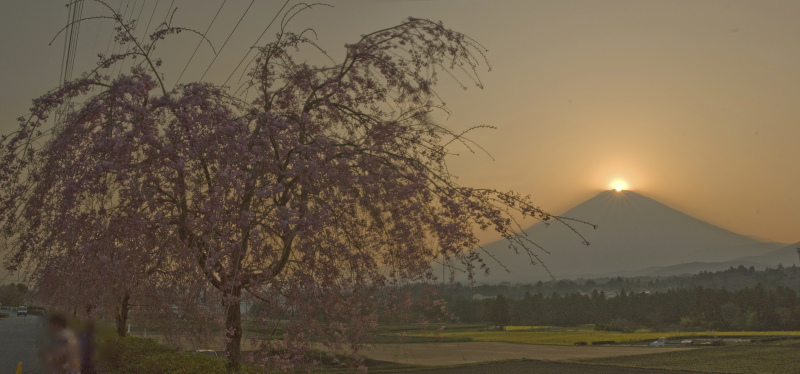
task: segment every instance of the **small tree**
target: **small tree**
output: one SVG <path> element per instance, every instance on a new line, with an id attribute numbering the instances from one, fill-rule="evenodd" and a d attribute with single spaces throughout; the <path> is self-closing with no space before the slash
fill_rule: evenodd
<path id="1" fill-rule="evenodd" d="M 472 276 L 477 268 L 489 272 L 480 255 L 474 230 L 495 229 L 533 263 L 539 262 L 531 241 L 517 234 L 516 215 L 546 221 L 554 218 L 517 193 L 460 186 L 447 169 L 446 160 L 453 142 L 473 146 L 463 133 L 455 133 L 432 119 L 431 113 L 442 106 L 433 90 L 441 71 L 481 85 L 475 69 L 485 63 L 483 48 L 468 37 L 429 20 L 410 18 L 399 25 L 368 34 L 346 47 L 345 59 L 322 67 L 296 60 L 293 52 L 317 45 L 303 33 L 288 32 L 288 21 L 300 8 L 293 8 L 284 16 L 275 40 L 260 48 L 242 95 L 209 83 L 191 83 L 172 88 L 165 87 L 154 52 L 157 41 L 181 30 L 164 23 L 145 43 L 132 36 L 133 21 L 126 23 L 114 12 L 118 42 L 131 48 L 128 52 L 101 58 L 99 68 L 35 101 L 30 116 L 20 119 L 20 130 L 3 140 L 0 150 L 0 219 L 7 267 L 17 269 L 28 257 L 39 266 L 52 265 L 48 252 L 57 247 L 68 257 L 84 250 L 100 256 L 111 247 L 135 254 L 152 245 L 156 252 L 129 256 L 138 274 L 146 274 L 150 260 L 162 258 L 181 282 L 170 285 L 199 296 L 211 288 L 222 298 L 229 369 L 238 370 L 241 353 L 241 301 L 245 296 L 257 299 L 269 310 L 288 319 L 281 337 L 263 343 L 264 363 L 280 368 L 302 358 L 314 336 L 334 347 L 349 347 L 355 352 L 381 312 L 409 305 L 410 298 L 391 294 L 406 282 L 433 282 L 432 261 L 449 264 L 451 280 L 457 270 Z M 83 94 L 87 100 L 52 130 L 45 132 L 45 122 L 56 106 Z M 124 58 L 140 58 L 144 63 L 112 81 L 101 72 Z M 121 218 L 119 230 L 107 231 L 108 221 Z M 165 238 L 166 244 L 155 246 L 147 238 Z M 101 237 L 106 246 L 86 246 Z M 385 304 L 374 297 L 380 292 L 385 295 Z M 100 94 L 89 93 L 92 87 L 102 87 Z M 122 274 L 120 266 L 107 269 Z M 205 282 L 194 282 L 198 273 Z"/>
<path id="2" fill-rule="evenodd" d="M 489 317 L 490 321 L 494 323 L 500 330 L 504 330 L 506 325 L 510 322 L 510 310 L 509 305 L 507 300 L 503 294 L 498 294 L 495 299 L 491 301 L 490 305 L 489 313 Z"/>
<path id="3" fill-rule="evenodd" d="M 142 241 L 138 243 L 124 240 L 124 233 L 112 234 L 106 229 L 107 236 L 93 240 L 81 241 L 84 245 L 58 249 L 51 245 L 47 254 L 39 253 L 32 254 L 36 263 L 29 276 L 38 285 L 33 296 L 38 302 L 59 310 L 69 311 L 88 319 L 103 316 L 113 317 L 118 335 L 125 336 L 131 311 L 136 310 L 140 317 L 171 317 L 173 306 L 185 306 L 187 297 L 178 292 L 186 292 L 186 285 L 192 282 L 184 278 L 187 272 L 175 271 L 181 263 L 165 263 L 167 251 L 163 247 L 164 241 Z M 192 303 L 200 297 L 196 294 L 189 296 Z M 193 318 L 203 318 L 199 314 Z"/>
<path id="4" fill-rule="evenodd" d="M 26 286 L 22 283 L 18 284 L 11 283 L 6 285 L 0 286 L 0 305 L 9 306 L 16 306 L 23 305 L 26 294 L 28 290 Z"/>

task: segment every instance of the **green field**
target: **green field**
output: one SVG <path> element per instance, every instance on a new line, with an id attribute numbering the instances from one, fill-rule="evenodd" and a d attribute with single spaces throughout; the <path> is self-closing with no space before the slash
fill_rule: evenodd
<path id="1" fill-rule="evenodd" d="M 743 373 L 800 373 L 800 344 L 796 340 L 774 344 L 760 344 L 741 346 L 734 346 L 718 347 L 648 355 L 617 357 L 576 361 L 584 363 L 644 368 L 678 370 L 687 370 L 705 372 Z"/>
<path id="2" fill-rule="evenodd" d="M 407 335 L 413 337 L 420 337 L 465 340 L 488 342 L 504 342 L 530 344 L 561 345 L 573 345 L 580 342 L 590 343 L 601 341 L 613 341 L 617 343 L 630 343 L 650 341 L 663 337 L 672 338 L 686 337 L 699 338 L 713 338 L 736 337 L 758 338 L 784 336 L 793 336 L 800 337 L 800 331 L 744 331 L 722 332 L 655 332 L 643 330 L 632 333 L 601 331 L 596 331 L 587 327 L 583 328 L 565 329 L 543 326 L 526 327 L 512 326 L 503 331 L 451 331 L 447 329 L 440 332 L 426 332 L 408 333 Z"/>
<path id="3" fill-rule="evenodd" d="M 748 337 L 757 340 L 754 344 L 713 347 L 650 354 L 592 359 L 581 359 L 546 361 L 528 360 L 513 360 L 438 367 L 410 365 L 368 359 L 366 365 L 374 372 L 404 372 L 421 370 L 424 374 L 451 374 L 458 373 L 481 374 L 504 372 L 509 374 L 528 373 L 533 368 L 540 372 L 559 373 L 657 373 L 659 369 L 722 373 L 800 373 L 800 331 L 772 332 L 723 332 L 694 333 L 688 332 L 667 334 L 642 331 L 627 334 L 591 330 L 590 326 L 568 329 L 545 326 L 511 328 L 507 331 L 479 331 L 479 326 L 460 326 L 455 331 L 446 329 L 438 335 L 444 338 L 475 341 L 570 345 L 575 341 L 618 340 L 618 342 L 629 341 L 646 341 L 662 336 Z M 111 350 L 114 354 L 103 362 L 113 372 L 140 372 L 141 367 L 156 366 L 165 369 L 158 372 L 219 372 L 224 365 L 224 361 L 183 353 L 171 348 L 158 346 L 152 341 L 134 338 L 118 339 L 114 347 L 127 349 Z M 411 326 L 383 327 L 383 333 L 389 335 L 418 336 L 429 340 L 437 339 L 434 333 L 409 332 Z M 321 367 L 307 368 L 320 373 L 339 373 L 346 369 L 323 362 Z M 759 342 L 780 336 L 795 338 L 767 343 Z"/>

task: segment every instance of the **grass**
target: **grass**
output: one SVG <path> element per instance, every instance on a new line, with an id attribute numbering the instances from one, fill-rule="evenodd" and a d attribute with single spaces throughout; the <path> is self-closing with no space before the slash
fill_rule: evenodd
<path id="1" fill-rule="evenodd" d="M 643 355 L 568 361 L 583 364 L 655 369 L 688 370 L 703 372 L 749 373 L 800 373 L 800 361 L 796 360 L 800 351 L 800 331 L 749 332 L 745 331 L 729 332 L 678 332 L 668 333 L 643 330 L 632 333 L 594 331 L 591 325 L 566 329 L 552 326 L 508 326 L 505 331 L 485 331 L 485 325 L 459 325 L 449 326 L 441 332 L 436 332 L 436 326 L 431 326 L 427 332 L 420 331 L 418 325 L 382 326 L 380 336 L 394 338 L 411 337 L 404 342 L 411 343 L 417 340 L 505 342 L 529 344 L 572 345 L 576 342 L 615 341 L 619 343 L 651 341 L 663 336 L 669 338 L 688 337 L 705 338 L 744 337 L 768 342 L 771 338 L 790 337 L 795 339 L 778 341 L 768 344 L 759 343 L 740 346 L 727 346 Z M 112 374 L 148 372 L 155 373 L 215 373 L 224 371 L 225 361 L 183 352 L 157 344 L 151 340 L 132 338 L 110 339 L 100 353 L 102 364 Z M 365 363 L 372 371 L 440 370 L 367 359 Z M 342 357 L 336 362 L 327 362 L 323 359 L 320 367 L 305 367 L 306 370 L 319 373 L 335 373 L 348 371 L 341 366 Z M 245 372 L 262 372 L 260 368 L 244 367 Z M 100 335 L 110 334 L 114 331 L 103 331 Z"/>
<path id="2" fill-rule="evenodd" d="M 582 363 L 671 370 L 684 370 L 704 372 L 745 373 L 800 373 L 800 362 L 797 358 L 800 353 L 800 344 L 795 340 L 773 344 L 738 346 L 730 346 L 662 353 L 647 355 L 617 357 L 575 361 Z"/>
<path id="3" fill-rule="evenodd" d="M 126 337 L 107 342 L 99 347 L 98 358 L 98 365 L 108 374 L 130 374 L 141 373 L 164 374 L 198 374 L 223 373 L 227 370 L 225 360 L 182 351 L 159 344 L 151 339 L 143 339 L 132 337 Z M 242 373 L 248 374 L 263 373 L 263 370 L 242 364 Z"/>
<path id="4" fill-rule="evenodd" d="M 504 331 L 549 331 L 554 329 L 554 327 L 552 326 L 506 326 Z M 594 326 L 595 325 L 591 325 L 592 330 Z"/>
<path id="5" fill-rule="evenodd" d="M 411 333 L 407 336 L 449 339 L 454 339 L 487 342 L 504 342 L 528 344 L 559 345 L 573 345 L 579 342 L 590 343 L 600 341 L 613 341 L 617 343 L 632 343 L 656 340 L 661 337 L 674 338 L 684 337 L 705 338 L 730 337 L 751 337 L 800 336 L 800 331 L 768 331 L 698 332 L 663 332 L 639 331 L 632 333 L 598 331 L 582 328 L 554 330 L 539 325 L 534 329 L 516 326 L 504 331 L 449 331 L 421 333 Z"/>
<path id="6" fill-rule="evenodd" d="M 382 324 L 378 326 L 377 334 L 408 333 L 418 333 L 422 331 L 422 326 L 418 323 L 412 323 L 408 324 Z M 451 331 L 472 331 L 484 328 L 486 328 L 486 324 L 446 324 L 446 330 Z M 436 330 L 441 326 L 438 324 L 429 324 L 426 329 L 428 331 L 434 331 Z"/>
<path id="7" fill-rule="evenodd" d="M 98 344 L 96 357 L 98 366 L 107 374 L 136 374 L 140 373 L 157 374 L 205 374 L 226 373 L 227 360 L 181 350 L 161 344 L 153 339 L 128 336 L 124 338 L 113 337 Z M 347 366 L 351 364 L 351 359 L 347 356 L 315 350 L 311 350 L 307 353 L 309 357 L 317 360 L 318 366 L 305 363 L 301 363 L 295 368 L 297 372 L 329 373 L 352 373 L 352 369 Z M 372 371 L 386 371 L 411 370 L 418 367 L 399 363 L 376 360 L 367 358 L 364 363 Z M 241 374 L 273 373 L 273 371 L 251 365 L 241 364 Z M 252 352 L 243 352 L 243 359 Z"/>

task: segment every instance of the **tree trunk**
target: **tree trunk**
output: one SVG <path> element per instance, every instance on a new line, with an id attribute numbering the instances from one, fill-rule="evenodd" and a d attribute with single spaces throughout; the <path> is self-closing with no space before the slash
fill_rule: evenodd
<path id="1" fill-rule="evenodd" d="M 228 371 L 231 373 L 239 373 L 241 357 L 241 339 L 242 335 L 241 316 L 240 304 L 241 294 L 241 288 L 235 286 L 230 295 L 230 301 L 227 306 L 226 317 L 226 326 L 227 334 L 226 351 L 228 358 Z"/>
<path id="2" fill-rule="evenodd" d="M 122 299 L 121 305 L 117 309 L 116 322 L 117 332 L 120 337 L 125 337 L 127 332 L 126 326 L 127 326 L 128 313 L 129 309 L 129 301 L 130 297 L 129 293 L 125 293 Z"/>

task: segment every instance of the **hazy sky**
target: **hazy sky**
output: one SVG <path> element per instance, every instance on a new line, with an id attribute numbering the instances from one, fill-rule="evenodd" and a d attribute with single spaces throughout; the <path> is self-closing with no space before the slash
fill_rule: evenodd
<path id="1" fill-rule="evenodd" d="M 329 2 L 334 8 L 318 7 L 294 19 L 293 30 L 315 27 L 321 45 L 335 58 L 341 58 L 343 44 L 356 41 L 359 35 L 399 23 L 407 16 L 433 19 L 472 37 L 488 48 L 492 71 L 481 74 L 486 88 L 463 91 L 446 79 L 438 89 L 453 113 L 446 124 L 457 130 L 488 123 L 499 129 L 477 132 L 472 137 L 493 155 L 464 153 L 450 162 L 463 184 L 513 190 L 532 195 L 539 206 L 557 214 L 597 194 L 618 177 L 628 182 L 631 189 L 711 223 L 739 233 L 786 242 L 800 241 L 800 1 L 661 1 L 345 0 Z M 47 46 L 67 19 L 66 1 L 6 1 L 0 2 L 0 132 L 7 133 L 16 128 L 15 118 L 26 113 L 30 100 L 58 84 L 64 37 Z M 284 2 L 257 0 L 207 73 L 205 80 L 220 83 L 226 79 Z M 93 66 L 96 54 L 108 52 L 110 21 L 87 21 L 81 28 L 74 75 Z M 199 40 L 194 35 L 182 34 L 163 44 L 158 51 L 165 60 L 166 81 L 173 85 Z M 223 1 L 174 0 L 178 8 L 173 24 L 204 31 Z M 108 5 L 141 17 L 139 36 L 152 15 L 151 31 L 163 19 L 172 0 L 109 0 Z M 251 1 L 228 0 L 207 35 L 219 50 Z M 214 58 L 210 49 L 202 45 L 180 81 L 198 80 Z M 87 2 L 83 16 L 100 14 L 101 8 Z M 275 34 L 271 28 L 262 43 Z"/>

